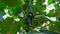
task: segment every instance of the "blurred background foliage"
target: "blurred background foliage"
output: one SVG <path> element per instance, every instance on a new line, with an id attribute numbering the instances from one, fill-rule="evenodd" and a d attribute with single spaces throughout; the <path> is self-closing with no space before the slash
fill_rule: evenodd
<path id="1" fill-rule="evenodd" d="M 23 32 L 25 29 L 25 32 L 27 28 L 28 29 L 31 31 L 32 30 L 33 32 L 35 28 L 40 27 L 39 29 L 43 31 L 43 30 L 46 30 L 56 32 L 60 34 L 60 0 L 48 0 L 48 3 L 47 1 L 48 4 L 42 4 L 47 2 L 45 1 L 47 0 L 30 0 L 31 2 L 32 6 L 32 13 L 34 14 L 34 18 L 32 20 L 32 25 L 30 26 L 28 25 L 28 27 L 25 23 L 25 17 L 26 18 L 28 17 L 26 16 L 29 12 L 31 10 L 28 8 L 31 7 L 30 5 L 29 7 L 29 1 L 29 0 L 4 0 L 0 0 L 0 33 L 4 34 L 8 34 L 8 33 L 12 34 L 16 34 L 18 32 L 22 30 L 20 29 L 22 26 Z M 53 7 L 52 6 L 49 5 L 53 4 L 55 8 L 56 9 L 48 10 L 50 11 L 45 11 L 47 8 L 47 6 L 49 6 L 51 7 L 48 8 Z M 55 17 L 55 22 L 53 18 Z M 29 17 L 28 19 L 26 21 L 28 21 Z M 48 28 L 45 27 L 49 26 L 48 27 Z M 30 23 L 26 23 L 28 24 Z M 47 14 L 47 12 L 48 12 L 48 13 Z M 51 21 L 51 19 L 52 19 L 52 20 Z M 46 25 L 43 25 L 44 24 Z M 44 31 L 44 32 L 45 32 L 46 31 Z M 49 34 L 49 33 L 48 32 L 48 34 Z"/>

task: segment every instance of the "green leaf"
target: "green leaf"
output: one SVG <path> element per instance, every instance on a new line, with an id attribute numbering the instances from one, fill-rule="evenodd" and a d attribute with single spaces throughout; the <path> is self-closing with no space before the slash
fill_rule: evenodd
<path id="1" fill-rule="evenodd" d="M 36 5 L 33 6 L 33 10 L 35 14 L 38 12 L 40 16 L 41 15 L 45 12 L 43 12 L 46 8 L 45 4 L 44 6 L 43 3 L 45 1 L 41 0 L 36 0 Z"/>
<path id="2" fill-rule="evenodd" d="M 47 16 L 52 17 L 54 17 L 54 10 L 50 10 L 48 14 L 47 15 Z"/>
<path id="3" fill-rule="evenodd" d="M 24 4 L 25 3 L 21 0 L 1 0 L 2 2 L 9 6 L 14 7 Z"/>
<path id="4" fill-rule="evenodd" d="M 40 18 L 34 18 L 33 21 L 33 25 L 37 26 L 35 27 L 42 25 L 42 24 L 47 22 L 48 21 L 46 17 L 42 16 L 38 17 Z"/>
<path id="5" fill-rule="evenodd" d="M 56 4 L 55 6 L 56 10 L 55 8 L 55 12 L 54 16 L 57 16 L 55 17 L 60 16 L 60 8 L 59 4 Z"/>
<path id="6" fill-rule="evenodd" d="M 56 22 L 58 21 L 55 22 L 51 22 L 50 26 L 50 30 L 54 31 L 58 31 L 59 33 L 60 29 L 60 22 Z"/>
<path id="7" fill-rule="evenodd" d="M 13 19 L 11 18 L 6 18 L 0 25 L 1 30 L 0 30 L 2 33 L 6 33 L 9 29 L 10 27 L 13 23 Z"/>
<path id="8" fill-rule="evenodd" d="M 2 2 L 0 1 L 0 11 L 5 10 L 3 9 L 7 6 Z"/>
<path id="9" fill-rule="evenodd" d="M 15 24 L 11 25 L 9 29 L 10 33 L 11 34 L 17 34 L 15 33 L 21 29 L 18 28 L 21 28 L 17 25 L 19 24 Z"/>
<path id="10" fill-rule="evenodd" d="M 53 3 L 53 0 L 48 0 L 48 3 L 49 5 Z"/>

